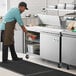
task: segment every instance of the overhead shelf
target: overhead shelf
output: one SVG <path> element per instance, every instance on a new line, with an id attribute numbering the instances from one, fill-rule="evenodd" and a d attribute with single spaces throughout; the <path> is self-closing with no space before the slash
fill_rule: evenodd
<path id="1" fill-rule="evenodd" d="M 67 11 L 76 12 L 76 10 L 64 9 L 54 9 L 46 8 L 46 10 L 51 11 Z"/>

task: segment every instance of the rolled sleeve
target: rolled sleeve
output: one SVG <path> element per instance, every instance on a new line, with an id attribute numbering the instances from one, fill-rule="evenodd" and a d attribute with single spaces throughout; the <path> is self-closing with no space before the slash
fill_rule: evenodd
<path id="1" fill-rule="evenodd" d="M 0 23 L 0 30 L 5 30 L 5 24 L 4 23 Z"/>

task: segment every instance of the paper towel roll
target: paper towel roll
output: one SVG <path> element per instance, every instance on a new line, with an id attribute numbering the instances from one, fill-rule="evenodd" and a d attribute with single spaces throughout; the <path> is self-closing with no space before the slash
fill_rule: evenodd
<path id="1" fill-rule="evenodd" d="M 66 9 L 70 9 L 73 10 L 74 8 L 74 4 L 66 4 Z"/>
<path id="2" fill-rule="evenodd" d="M 53 9 L 55 9 L 56 6 L 54 5 L 49 5 L 48 8 Z"/>
<path id="3" fill-rule="evenodd" d="M 64 9 L 65 8 L 65 4 L 59 4 L 57 5 L 58 9 Z"/>

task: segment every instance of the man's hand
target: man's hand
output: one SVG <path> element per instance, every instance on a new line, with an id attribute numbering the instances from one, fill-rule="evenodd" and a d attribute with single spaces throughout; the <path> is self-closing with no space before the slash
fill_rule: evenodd
<path id="1" fill-rule="evenodd" d="M 21 27 L 23 31 L 24 32 L 25 32 L 27 37 L 31 37 L 33 41 L 35 39 L 36 39 L 37 36 L 35 35 L 33 35 L 27 32 L 27 29 L 23 26 L 21 26 Z"/>
<path id="2" fill-rule="evenodd" d="M 27 33 L 27 29 L 23 26 L 21 26 L 21 27 L 23 31 L 23 32 Z"/>
<path id="3" fill-rule="evenodd" d="M 27 36 L 31 38 L 33 39 L 31 40 L 35 40 L 37 36 L 35 35 L 33 35 L 29 33 L 27 33 Z"/>

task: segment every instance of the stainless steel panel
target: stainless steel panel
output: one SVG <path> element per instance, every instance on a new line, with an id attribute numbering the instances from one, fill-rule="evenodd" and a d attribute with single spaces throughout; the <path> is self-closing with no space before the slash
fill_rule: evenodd
<path id="1" fill-rule="evenodd" d="M 48 60 L 55 62 L 59 62 L 59 36 L 56 36 L 49 33 L 41 33 L 40 36 L 40 56 L 45 59 Z"/>
<path id="2" fill-rule="evenodd" d="M 69 36 L 70 37 L 65 37 L 65 34 L 62 38 L 62 62 L 67 64 L 76 66 L 76 38 Z"/>
<path id="3" fill-rule="evenodd" d="M 21 31 L 15 31 L 15 36 L 14 34 L 15 42 L 15 46 L 16 52 L 21 53 L 23 53 L 23 42 L 24 44 L 23 39 L 23 32 Z"/>

